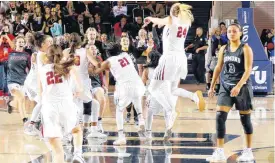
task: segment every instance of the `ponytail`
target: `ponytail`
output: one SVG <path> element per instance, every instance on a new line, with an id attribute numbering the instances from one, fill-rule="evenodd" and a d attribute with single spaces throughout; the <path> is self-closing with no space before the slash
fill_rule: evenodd
<path id="1" fill-rule="evenodd" d="M 192 6 L 185 4 L 180 4 L 179 6 L 180 10 L 179 15 L 181 19 L 185 19 L 187 17 L 191 22 L 191 24 L 194 20 L 194 17 L 191 11 L 192 7 Z"/>
<path id="2" fill-rule="evenodd" d="M 64 61 L 63 56 L 62 48 L 58 45 L 54 45 L 56 44 L 50 46 L 46 55 L 49 62 L 53 64 L 54 66 L 54 72 L 59 75 L 66 76 L 68 75 L 70 71 L 70 67 L 74 65 L 74 58 L 71 54 L 68 58 L 67 57 Z"/>

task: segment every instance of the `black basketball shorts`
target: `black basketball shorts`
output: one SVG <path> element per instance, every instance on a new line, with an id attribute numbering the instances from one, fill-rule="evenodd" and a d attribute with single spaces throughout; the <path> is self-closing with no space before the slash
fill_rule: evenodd
<path id="1" fill-rule="evenodd" d="M 252 86 L 251 84 L 247 84 L 243 85 L 238 95 L 239 96 L 233 97 L 230 96 L 231 92 L 231 90 L 236 86 L 234 85 L 229 85 L 225 83 L 222 82 L 220 88 L 219 92 L 217 105 L 220 106 L 224 106 L 233 107 L 234 103 L 235 105 L 236 110 L 243 111 L 252 110 L 253 108 L 252 103 L 253 93 Z"/>

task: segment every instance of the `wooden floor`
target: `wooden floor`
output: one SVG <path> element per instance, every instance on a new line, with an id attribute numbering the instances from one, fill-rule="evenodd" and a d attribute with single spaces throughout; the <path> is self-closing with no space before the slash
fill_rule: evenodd
<path id="1" fill-rule="evenodd" d="M 161 114 L 154 117 L 153 128 L 153 138 L 152 145 L 145 145 L 144 142 L 140 141 L 136 133 L 137 129 L 134 124 L 133 118 L 130 124 L 125 124 L 125 130 L 127 137 L 127 146 L 118 148 L 113 147 L 112 142 L 117 138 L 115 119 L 115 111 L 112 94 L 109 97 L 109 106 L 104 113 L 103 124 L 104 128 L 109 134 L 107 141 L 103 143 L 96 141 L 89 141 L 89 145 L 83 147 L 85 160 L 90 163 L 136 162 L 143 163 L 166 163 L 173 162 L 196 163 L 205 162 L 205 158 L 211 155 L 215 146 L 215 112 L 216 98 L 212 99 L 206 98 L 207 102 L 207 110 L 202 113 L 195 109 L 196 107 L 193 102 L 187 99 L 178 99 L 177 110 L 181 113 L 173 129 L 174 134 L 170 144 L 164 144 L 162 140 L 164 128 L 164 121 Z M 44 142 L 35 137 L 28 136 L 24 134 L 21 120 L 18 113 L 8 114 L 3 106 L 3 102 L 0 98 L 0 163 L 30 163 L 50 162 L 50 154 Z M 274 96 L 266 97 L 255 97 L 253 101 L 254 107 L 252 114 L 252 122 L 254 127 L 253 148 L 253 152 L 257 163 L 274 163 L 274 109 L 275 103 Z M 228 158 L 226 162 L 234 163 L 238 155 L 240 155 L 245 143 L 242 126 L 239 119 L 239 115 L 237 111 L 230 111 L 226 126 L 225 153 Z M 204 89 L 204 86 L 190 85 L 185 84 L 183 87 L 194 92 L 197 89 Z M 70 153 L 71 147 L 65 147 L 66 155 L 66 160 L 70 160 Z M 32 113 L 29 108 L 28 113 Z"/>

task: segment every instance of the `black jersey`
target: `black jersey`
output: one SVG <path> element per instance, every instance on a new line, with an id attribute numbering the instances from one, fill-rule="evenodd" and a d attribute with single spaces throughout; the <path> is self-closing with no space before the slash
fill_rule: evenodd
<path id="1" fill-rule="evenodd" d="M 224 64 L 223 69 L 223 74 L 221 80 L 226 83 L 229 84 L 236 84 L 239 82 L 243 75 L 245 71 L 244 50 L 243 52 L 243 49 L 244 45 L 242 42 L 235 52 L 231 52 L 230 47 L 229 45 L 226 45 L 223 56 L 223 60 Z M 246 81 L 249 82 L 249 79 Z"/>
<path id="2" fill-rule="evenodd" d="M 31 61 L 30 60 L 30 56 L 28 53 L 24 52 L 16 52 L 14 51 L 9 54 L 7 72 L 7 82 L 8 84 L 15 83 L 22 85 L 23 85 L 27 75 L 27 70 L 30 70 Z"/>

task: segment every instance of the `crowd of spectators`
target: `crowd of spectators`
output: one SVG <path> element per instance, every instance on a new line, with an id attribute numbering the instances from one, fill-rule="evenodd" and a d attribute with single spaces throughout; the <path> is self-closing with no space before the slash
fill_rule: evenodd
<path id="1" fill-rule="evenodd" d="M 160 3 L 155 1 L 149 2 L 144 2 L 132 3 L 132 1 L 119 1 L 115 2 L 105 1 L 86 1 L 82 2 L 78 1 L 57 2 L 53 1 L 12 1 L 10 2 L 1 2 L 0 11 L 0 74 L 1 78 L 0 85 L 0 95 L 7 94 L 6 72 L 5 67 L 7 63 L 9 53 L 14 50 L 14 44 L 13 40 L 18 36 L 23 36 L 26 42 L 25 51 L 31 55 L 36 51 L 34 33 L 43 33 L 52 36 L 55 43 L 59 45 L 64 49 L 69 47 L 70 43 L 70 34 L 75 32 L 82 36 L 83 44 L 94 44 L 97 48 L 100 54 L 105 61 L 110 55 L 110 53 L 114 53 L 114 45 L 120 42 L 121 36 L 126 35 L 130 38 L 131 44 L 134 47 L 132 53 L 140 53 L 141 57 L 137 58 L 140 74 L 142 74 L 142 65 L 146 63 L 147 57 L 150 52 L 155 50 L 161 52 L 161 35 L 162 29 L 154 28 L 151 26 L 142 29 L 144 16 L 164 17 L 169 11 L 169 7 L 173 4 L 170 2 Z M 95 33 L 90 31 L 91 27 L 96 30 L 96 36 L 91 36 Z"/>

